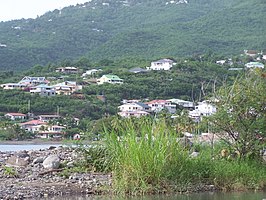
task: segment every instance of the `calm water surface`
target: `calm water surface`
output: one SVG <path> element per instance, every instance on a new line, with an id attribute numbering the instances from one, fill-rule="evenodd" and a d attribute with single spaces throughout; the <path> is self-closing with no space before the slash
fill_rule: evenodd
<path id="1" fill-rule="evenodd" d="M 49 199 L 54 200 L 265 200 L 266 198 L 266 192 L 250 193 L 209 193 L 205 192 L 207 193 L 201 193 L 195 194 L 185 195 L 165 196 L 167 195 L 159 196 L 152 196 L 136 197 L 132 198 L 114 197 L 73 197 L 75 196 L 67 197 L 62 198 L 64 197 L 49 198 Z"/>
<path id="2" fill-rule="evenodd" d="M 57 147 L 62 145 L 58 144 L 17 144 L 19 145 L 13 144 L 15 145 L 11 144 L 13 145 L 0 145 L 0 151 L 3 152 L 15 151 L 28 150 L 37 150 L 49 148 L 50 146 L 54 146 Z"/>

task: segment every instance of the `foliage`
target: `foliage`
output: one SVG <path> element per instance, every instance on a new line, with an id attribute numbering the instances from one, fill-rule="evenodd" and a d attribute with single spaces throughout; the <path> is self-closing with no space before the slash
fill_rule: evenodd
<path id="1" fill-rule="evenodd" d="M 236 79 L 233 85 L 226 85 L 221 88 L 216 97 L 218 101 L 217 105 L 218 107 L 218 112 L 212 117 L 210 119 L 211 124 L 216 132 L 220 133 L 221 137 L 223 137 L 231 149 L 238 151 L 241 157 L 258 156 L 262 148 L 265 147 L 266 129 L 265 123 L 266 119 L 265 110 L 266 106 L 265 101 L 266 97 L 265 93 L 266 79 L 262 75 L 260 71 L 252 71 L 243 76 Z"/>
<path id="2" fill-rule="evenodd" d="M 178 191 L 186 191 L 190 188 L 196 188 L 201 185 L 212 184 L 217 188 L 227 190 L 250 189 L 259 189 L 264 188 L 266 184 L 265 180 L 266 174 L 265 168 L 262 163 L 255 160 L 231 160 L 223 159 L 219 156 L 220 150 L 225 147 L 220 145 L 215 145 L 214 150 L 214 157 L 212 147 L 200 145 L 200 155 L 197 157 L 190 157 L 190 152 L 182 147 L 177 141 L 176 133 L 169 129 L 164 121 L 151 121 L 144 118 L 140 120 L 141 126 L 135 126 L 133 121 L 127 120 L 119 132 L 124 134 L 118 135 L 116 130 L 106 130 L 106 137 L 105 141 L 111 158 L 111 169 L 113 173 L 113 189 L 118 193 L 134 194 L 153 193 L 160 193 Z"/>
<path id="3" fill-rule="evenodd" d="M 17 171 L 13 168 L 12 167 L 4 166 L 3 165 L 4 175 L 11 177 L 17 177 L 18 175 Z"/>
<path id="4" fill-rule="evenodd" d="M 246 49 L 256 49 L 260 50 L 265 47 L 265 26 L 264 15 L 265 5 L 262 0 L 255 0 L 251 1 L 245 0 L 206 0 L 202 1 L 190 0 L 188 4 L 166 4 L 166 1 L 158 0 L 149 1 L 145 0 L 128 0 L 127 2 L 106 0 L 94 0 L 81 5 L 72 6 L 59 10 L 54 10 L 34 19 L 24 19 L 5 22 L 0 22 L 0 43 L 7 46 L 0 46 L 0 70 L 22 70 L 37 65 L 45 65 L 51 62 L 59 63 L 64 60 L 62 64 L 67 65 L 69 60 L 77 59 L 80 66 L 89 66 L 88 61 L 102 60 L 101 64 L 105 64 L 107 60 L 121 58 L 129 58 L 156 59 L 161 56 L 174 57 L 205 53 L 211 51 L 229 55 L 239 53 Z M 109 2 L 109 6 L 101 4 Z"/>

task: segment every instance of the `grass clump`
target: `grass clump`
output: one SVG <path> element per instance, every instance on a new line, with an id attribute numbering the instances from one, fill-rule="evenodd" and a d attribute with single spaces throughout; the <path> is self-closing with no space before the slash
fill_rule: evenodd
<path id="1" fill-rule="evenodd" d="M 219 152 L 222 146 L 218 145 L 213 149 L 209 146 L 200 146 L 200 155 L 194 158 L 189 155 L 194 149 L 188 149 L 182 143 L 178 142 L 177 135 L 163 120 L 155 121 L 144 119 L 136 126 L 132 120 L 125 120 L 123 126 L 114 130 L 106 130 L 106 137 L 105 139 L 110 169 L 113 173 L 113 188 L 116 193 L 134 195 L 138 194 L 157 193 L 164 193 L 188 190 L 199 185 L 213 185 L 218 189 L 228 190 L 253 189 L 262 189 L 266 184 L 266 170 L 265 165 L 256 160 L 230 160 L 219 158 Z"/>

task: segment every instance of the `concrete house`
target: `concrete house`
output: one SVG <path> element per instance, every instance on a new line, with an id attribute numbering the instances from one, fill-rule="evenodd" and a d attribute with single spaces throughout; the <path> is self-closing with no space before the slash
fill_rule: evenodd
<path id="1" fill-rule="evenodd" d="M 25 120 L 26 118 L 26 114 L 18 113 L 6 113 L 4 116 L 9 119 L 14 121 L 17 120 Z"/>
<path id="2" fill-rule="evenodd" d="M 123 111 L 121 112 L 125 111 L 129 112 L 138 111 L 144 111 L 149 112 L 151 111 L 151 107 L 146 104 L 139 102 L 136 102 L 132 103 L 127 103 L 122 105 L 118 107 L 120 111 Z"/>
<path id="3" fill-rule="evenodd" d="M 61 138 L 65 135 L 65 131 L 66 127 L 62 126 L 54 125 L 39 125 L 37 126 L 36 127 L 36 136 L 40 138 L 48 138 L 46 139 L 53 138 Z"/>
<path id="4" fill-rule="evenodd" d="M 49 82 L 45 77 L 34 77 L 26 76 L 18 83 L 20 84 L 24 84 L 28 86 L 31 85 L 46 84 L 50 83 Z"/>
<path id="5" fill-rule="evenodd" d="M 42 84 L 43 85 L 39 85 L 31 88 L 30 91 L 31 94 L 39 94 L 41 96 L 55 96 L 56 94 L 55 88 L 52 86 L 50 86 Z"/>
<path id="6" fill-rule="evenodd" d="M 56 72 L 67 74 L 75 74 L 79 72 L 78 68 L 74 67 L 60 67 L 56 69 Z"/>
<path id="7" fill-rule="evenodd" d="M 151 62 L 151 66 L 148 68 L 146 69 L 151 70 L 169 70 L 173 67 L 174 63 L 175 62 L 170 59 L 162 59 L 160 60 L 159 60 Z"/>
<path id="8" fill-rule="evenodd" d="M 39 115 L 38 118 L 40 121 L 47 122 L 54 120 L 56 120 L 60 118 L 60 116 L 58 115 Z"/>
<path id="9" fill-rule="evenodd" d="M 2 87 L 2 88 L 7 90 L 16 89 L 22 90 L 26 88 L 28 86 L 26 84 L 14 83 L 8 83 L 4 84 L 1 84 L 0 87 Z"/>
<path id="10" fill-rule="evenodd" d="M 81 77 L 91 76 L 103 70 L 99 69 L 90 69 L 92 70 L 88 70 L 84 73 L 83 73 Z"/>
<path id="11" fill-rule="evenodd" d="M 98 85 L 106 83 L 117 84 L 123 84 L 123 79 L 119 78 L 117 75 L 113 75 L 109 74 L 110 75 L 104 75 L 99 79 L 97 79 L 97 83 Z"/>
<path id="12" fill-rule="evenodd" d="M 76 82 L 72 81 L 64 81 L 66 82 L 59 83 L 55 85 L 52 86 L 55 88 L 56 94 L 65 95 L 70 95 L 77 91 L 82 89 L 82 86 L 77 84 Z"/>
<path id="13" fill-rule="evenodd" d="M 192 119 L 198 120 L 202 119 L 200 118 L 204 116 L 209 116 L 215 113 L 216 113 L 216 107 L 214 105 L 207 101 L 202 101 L 204 102 L 198 102 L 198 105 L 196 105 L 194 110 L 190 111 L 189 112 L 189 117 L 193 118 Z"/>
<path id="14" fill-rule="evenodd" d="M 32 120 L 27 122 L 21 123 L 20 122 L 20 126 L 21 128 L 27 130 L 25 131 L 33 132 L 33 133 L 37 131 L 38 131 L 38 125 L 44 125 L 48 123 L 38 120 Z"/>
<path id="15" fill-rule="evenodd" d="M 119 112 L 118 115 L 122 116 L 120 117 L 126 117 L 124 118 L 131 117 L 138 117 L 136 118 L 149 115 L 151 113 L 144 111 L 121 111 L 123 112 Z"/>
<path id="16" fill-rule="evenodd" d="M 171 113 L 175 113 L 176 111 L 176 105 L 171 103 L 171 101 L 169 100 L 154 100 L 152 101 L 144 103 L 151 107 L 151 110 L 155 112 L 158 112 L 164 109 L 166 109 Z"/>
<path id="17" fill-rule="evenodd" d="M 250 69 L 253 68 L 259 68 L 263 69 L 264 68 L 264 64 L 263 64 L 259 62 L 250 62 L 244 65 L 246 66 L 246 67 Z"/>

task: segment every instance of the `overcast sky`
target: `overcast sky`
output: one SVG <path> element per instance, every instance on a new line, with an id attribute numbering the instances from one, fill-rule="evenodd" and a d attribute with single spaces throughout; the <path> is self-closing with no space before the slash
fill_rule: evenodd
<path id="1" fill-rule="evenodd" d="M 15 19 L 28 18 L 36 18 L 38 14 L 39 16 L 44 14 L 45 12 L 55 10 L 53 9 L 58 9 L 71 5 L 75 5 L 78 3 L 83 3 L 89 1 L 87 0 L 0 0 L 0 21 L 6 21 Z"/>

